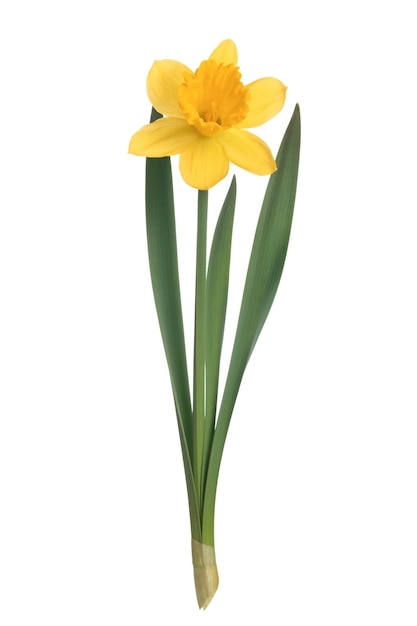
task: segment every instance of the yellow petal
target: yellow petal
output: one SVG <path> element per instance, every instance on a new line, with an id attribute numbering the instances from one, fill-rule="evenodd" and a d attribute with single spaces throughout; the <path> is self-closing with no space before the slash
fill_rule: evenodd
<path id="1" fill-rule="evenodd" d="M 212 53 L 209 58 L 215 60 L 218 64 L 222 63 L 225 65 L 232 64 L 237 65 L 237 49 L 235 43 L 231 39 L 227 39 L 222 41 Z"/>
<path id="2" fill-rule="evenodd" d="M 188 67 L 181 63 L 173 60 L 163 60 L 159 61 L 155 61 L 147 76 L 147 88 L 148 96 L 155 109 L 165 116 L 183 117 L 178 102 L 178 88 L 180 84 L 184 82 L 184 72 L 190 73 L 191 71 Z"/>
<path id="3" fill-rule="evenodd" d="M 285 102 L 287 88 L 282 82 L 275 78 L 261 78 L 245 86 L 249 89 L 250 98 L 248 101 L 249 111 L 244 120 L 235 126 L 238 128 L 250 128 L 258 126 L 266 122 L 276 115 L 282 108 Z"/>
<path id="4" fill-rule="evenodd" d="M 259 138 L 248 131 L 237 129 L 230 129 L 220 134 L 218 140 L 222 144 L 226 152 L 227 158 L 235 164 L 246 170 L 259 175 L 265 175 L 273 173 L 276 169 L 276 165 L 272 154 L 268 146 Z"/>
<path id="5" fill-rule="evenodd" d="M 160 118 L 154 122 L 143 127 L 136 133 L 132 136 L 129 147 L 129 153 L 140 156 L 155 157 L 155 158 L 174 155 L 183 151 L 195 140 L 196 134 L 194 127 L 188 125 L 185 120 L 177 118 Z"/>
<path id="6" fill-rule="evenodd" d="M 186 151 L 181 154 L 179 164 L 181 173 L 186 183 L 197 189 L 206 190 L 212 187 L 227 175 L 229 167 L 229 163 L 222 145 L 216 139 L 200 137 L 190 145 Z"/>

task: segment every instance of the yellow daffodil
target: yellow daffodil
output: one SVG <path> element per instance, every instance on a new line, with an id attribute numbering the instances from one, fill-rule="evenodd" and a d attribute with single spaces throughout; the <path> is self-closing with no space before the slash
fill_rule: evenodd
<path id="1" fill-rule="evenodd" d="M 226 176 L 231 162 L 255 174 L 268 175 L 275 171 L 276 165 L 270 149 L 261 139 L 244 129 L 257 127 L 275 116 L 282 108 L 285 102 L 286 88 L 280 80 L 271 77 L 259 79 L 245 86 L 241 81 L 241 74 L 237 65 L 237 48 L 232 40 L 224 40 L 194 72 L 182 63 L 172 60 L 155 61 L 147 77 L 147 91 L 150 100 L 155 109 L 165 117 L 145 126 L 132 136 L 128 152 L 139 156 L 158 157 L 180 154 L 180 171 L 186 183 L 200 190 L 206 190 L 212 187 Z"/>

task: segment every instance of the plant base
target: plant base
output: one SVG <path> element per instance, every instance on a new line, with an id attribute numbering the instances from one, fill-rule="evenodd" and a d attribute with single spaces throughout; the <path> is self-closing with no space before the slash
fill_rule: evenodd
<path id="1" fill-rule="evenodd" d="M 194 576 L 197 599 L 199 608 L 206 609 L 217 591 L 219 580 L 215 556 L 215 552 L 214 547 L 204 544 L 192 539 L 192 558 L 194 569 Z"/>

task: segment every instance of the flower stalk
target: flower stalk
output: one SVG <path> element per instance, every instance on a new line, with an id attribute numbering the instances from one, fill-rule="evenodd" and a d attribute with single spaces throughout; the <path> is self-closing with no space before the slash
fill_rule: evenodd
<path id="1" fill-rule="evenodd" d="M 205 390 L 206 386 L 205 369 L 206 358 L 205 354 L 206 342 L 206 266 L 208 191 L 199 190 L 198 195 L 197 246 L 196 265 L 195 310 L 194 370 L 194 400 L 193 404 L 194 446 L 194 459 L 193 468 L 196 485 L 197 495 L 201 509 L 203 488 L 202 477 L 202 470 L 204 439 L 205 415 Z"/>

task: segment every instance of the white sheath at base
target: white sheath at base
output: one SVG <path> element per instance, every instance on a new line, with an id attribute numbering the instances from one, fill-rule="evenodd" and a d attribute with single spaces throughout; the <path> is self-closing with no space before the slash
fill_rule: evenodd
<path id="1" fill-rule="evenodd" d="M 215 594 L 219 584 L 219 580 L 215 556 L 215 552 L 214 547 L 204 544 L 192 539 L 192 558 L 194 569 L 194 578 L 198 604 L 200 608 L 206 609 Z"/>

